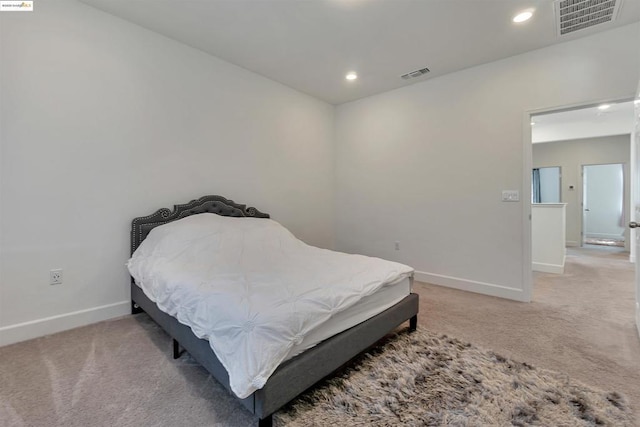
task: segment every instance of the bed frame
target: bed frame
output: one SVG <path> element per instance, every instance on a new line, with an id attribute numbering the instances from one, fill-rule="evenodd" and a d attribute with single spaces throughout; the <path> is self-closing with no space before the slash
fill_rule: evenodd
<path id="1" fill-rule="evenodd" d="M 239 400 L 247 409 L 259 418 L 258 427 L 267 427 L 272 425 L 272 414 L 319 381 L 328 376 L 374 344 L 405 321 L 409 320 L 409 330 L 415 330 L 417 326 L 418 295 L 412 293 L 399 302 L 383 312 L 322 342 L 280 365 L 268 380 L 263 388 L 254 392 L 251 396 Z M 132 279 L 131 286 L 132 313 L 145 312 L 173 338 L 173 357 L 178 358 L 183 348 L 215 378 L 231 392 L 228 374 L 213 352 L 207 340 L 197 338 L 190 329 L 162 311 L 148 298 Z M 148 216 L 136 218 L 132 221 L 131 240 L 131 255 L 153 228 L 188 216 L 203 213 L 213 213 L 224 216 L 263 218 L 269 218 L 268 214 L 261 212 L 255 208 L 239 204 L 220 196 L 205 196 L 185 204 L 175 205 L 173 211 L 163 208 Z"/>

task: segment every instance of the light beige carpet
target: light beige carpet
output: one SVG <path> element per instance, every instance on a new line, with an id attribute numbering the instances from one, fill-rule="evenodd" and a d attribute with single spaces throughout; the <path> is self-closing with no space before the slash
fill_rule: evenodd
<path id="1" fill-rule="evenodd" d="M 247 426 L 255 424 L 255 420 L 194 362 L 187 355 L 176 361 L 171 359 L 170 340 L 145 314 L 105 322 L 26 342 L 0 348 L 0 426 L 93 426 L 97 425 L 188 426 Z M 448 334 L 520 361 L 569 374 L 574 379 L 605 390 L 623 392 L 629 399 L 632 407 L 639 408 L 640 401 L 640 343 L 633 322 L 633 269 L 622 254 L 584 250 L 570 253 L 565 276 L 538 275 L 534 303 L 524 304 L 418 283 L 414 289 L 422 295 L 419 326 L 437 334 Z"/>
<path id="2" fill-rule="evenodd" d="M 615 239 L 593 238 L 586 238 L 585 240 L 585 244 L 590 245 L 600 245 L 607 246 L 624 247 L 625 245 L 624 238 Z"/>
<path id="3" fill-rule="evenodd" d="M 422 328 L 408 334 L 406 329 L 389 338 L 386 343 L 354 361 L 350 367 L 301 397 L 275 415 L 276 427 L 338 426 L 345 427 L 386 426 L 414 427 L 451 425 L 468 427 L 485 426 L 604 426 L 633 427 L 632 413 L 619 393 L 597 390 L 570 379 L 564 374 L 545 370 L 505 358 L 497 354 L 447 336 L 437 336 Z"/>
<path id="4" fill-rule="evenodd" d="M 525 361 L 539 367 L 567 373 L 573 378 L 602 389 L 622 392 L 628 397 L 637 419 L 640 411 L 640 342 L 634 321 L 634 265 L 628 261 L 628 254 L 617 248 L 602 247 L 597 249 L 569 248 L 564 275 L 535 273 L 533 303 L 522 303 L 484 296 L 426 284 L 419 284 L 414 287 L 421 295 L 420 323 L 430 330 L 454 336 L 520 361 Z"/>

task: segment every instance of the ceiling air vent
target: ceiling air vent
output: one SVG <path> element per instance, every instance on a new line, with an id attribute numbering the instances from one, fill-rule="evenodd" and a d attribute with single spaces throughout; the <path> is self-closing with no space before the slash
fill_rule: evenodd
<path id="1" fill-rule="evenodd" d="M 555 4 L 557 36 L 561 36 L 596 25 L 613 21 L 617 16 L 620 7 L 623 0 L 555 0 Z"/>
<path id="2" fill-rule="evenodd" d="M 427 68 L 423 68 L 418 70 L 407 73 L 401 76 L 401 78 L 406 80 L 424 75 L 430 72 L 431 71 Z"/>

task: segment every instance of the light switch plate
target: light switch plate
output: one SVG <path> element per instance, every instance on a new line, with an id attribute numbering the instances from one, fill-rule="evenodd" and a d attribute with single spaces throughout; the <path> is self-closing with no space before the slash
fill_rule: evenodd
<path id="1" fill-rule="evenodd" d="M 503 190 L 502 193 L 502 201 L 505 202 L 517 202 L 520 200 L 519 195 L 519 191 L 517 190 Z"/>

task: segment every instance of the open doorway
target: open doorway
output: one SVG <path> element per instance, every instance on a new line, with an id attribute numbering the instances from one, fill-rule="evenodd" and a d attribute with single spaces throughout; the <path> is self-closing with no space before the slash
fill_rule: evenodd
<path id="1" fill-rule="evenodd" d="M 532 202 L 536 202 L 535 198 L 534 177 L 535 171 L 553 167 L 560 171 L 558 203 L 565 205 L 565 236 L 562 245 L 568 248 L 583 246 L 587 237 L 616 239 L 616 244 L 623 242 L 625 251 L 630 252 L 629 231 L 625 223 L 630 211 L 630 191 L 631 135 L 633 131 L 634 106 L 633 101 L 622 102 L 531 115 L 532 153 Z M 609 171 L 619 179 L 621 167 L 623 195 L 623 201 L 616 202 L 615 213 L 617 220 L 615 224 L 622 227 L 605 230 L 591 230 L 592 226 L 598 226 L 598 221 L 589 221 L 589 217 L 598 217 L 583 209 L 600 209 L 600 204 L 583 207 L 585 194 L 582 175 L 584 166 L 617 164 L 617 171 Z M 541 196 L 539 200 L 544 203 L 545 199 Z M 532 234 L 532 242 L 536 238 Z"/>
<path id="2" fill-rule="evenodd" d="M 624 248 L 626 240 L 626 216 L 624 212 L 628 211 L 625 194 L 625 164 L 621 163 L 609 164 L 582 165 L 583 194 L 582 207 L 583 211 L 582 230 L 582 245 L 592 245 Z"/>
<path id="3" fill-rule="evenodd" d="M 565 308 L 570 306 L 573 312 L 587 314 L 592 307 L 605 301 L 609 310 L 615 311 L 627 322 L 634 316 L 631 309 L 635 300 L 634 265 L 629 262 L 633 258 L 630 229 L 627 224 L 631 218 L 632 190 L 631 175 L 636 176 L 635 163 L 636 148 L 632 143 L 634 132 L 634 102 L 629 101 L 607 105 L 605 109 L 598 106 L 531 115 L 532 154 L 530 175 L 532 196 L 531 210 L 532 300 Z M 548 203 L 541 193 L 537 201 L 533 194 L 537 184 L 541 192 L 547 187 L 534 181 L 536 172 L 546 168 L 558 169 L 559 203 Z M 549 218 L 555 210 L 555 222 L 562 224 L 551 231 L 550 224 L 543 227 L 543 235 L 554 237 L 553 246 L 542 246 L 536 232 L 541 228 L 535 218 Z M 554 261 L 536 262 L 536 241 L 545 255 L 555 253 L 559 258 Z M 616 311 L 614 307 L 629 306 L 629 310 Z M 548 188 L 556 189 L 556 182 Z"/>
<path id="4" fill-rule="evenodd" d="M 592 315 L 594 306 L 607 325 L 614 325 L 619 330 L 634 320 L 640 325 L 640 303 L 636 301 L 635 265 L 628 261 L 636 260 L 640 244 L 636 228 L 633 239 L 627 224 L 631 221 L 640 222 L 630 207 L 640 203 L 640 176 L 638 168 L 640 155 L 635 119 L 640 116 L 640 110 L 634 112 L 634 101 L 609 104 L 530 115 L 532 148 L 529 176 L 532 194 L 531 215 L 532 301 L 549 305 L 576 318 Z M 556 237 L 561 234 L 563 239 L 555 242 L 557 251 L 562 256 L 558 266 L 543 265 L 537 269 L 535 255 L 536 211 L 549 215 L 552 210 L 560 211 L 565 210 L 566 216 L 558 215 L 564 226 L 551 233 L 545 228 L 545 232 Z M 545 203 L 541 194 L 537 201 L 533 195 L 535 169 L 542 170 L 547 167 L 560 167 L 560 207 L 551 208 L 552 203 Z M 545 246 L 545 253 L 551 253 Z"/>

